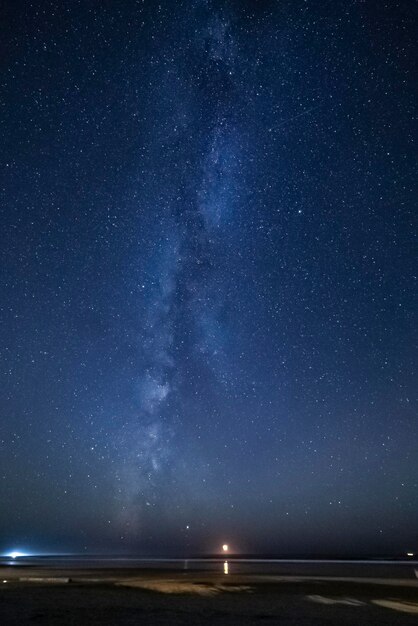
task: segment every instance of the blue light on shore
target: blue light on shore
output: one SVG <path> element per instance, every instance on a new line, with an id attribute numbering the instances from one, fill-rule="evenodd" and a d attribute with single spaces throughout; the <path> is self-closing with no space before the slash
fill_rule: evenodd
<path id="1" fill-rule="evenodd" d="M 15 559 L 21 557 L 30 556 L 26 553 L 24 553 L 20 551 L 13 551 L 5 555 L 10 558 Z"/>

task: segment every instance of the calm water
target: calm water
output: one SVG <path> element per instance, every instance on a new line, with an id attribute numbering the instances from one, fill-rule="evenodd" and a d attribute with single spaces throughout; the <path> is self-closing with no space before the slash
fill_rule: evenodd
<path id="1" fill-rule="evenodd" d="M 0 565 L 24 568 L 29 566 L 36 567 L 71 569 L 118 569 L 155 570 L 216 572 L 234 574 L 247 574 L 270 575 L 358 577 L 393 578 L 418 579 L 418 561 L 414 560 L 402 561 L 377 561 L 369 560 L 359 561 L 337 560 L 287 560 L 237 559 L 149 559 L 118 557 L 87 557 L 77 556 L 20 557 L 13 559 L 5 557 L 0 558 Z"/>

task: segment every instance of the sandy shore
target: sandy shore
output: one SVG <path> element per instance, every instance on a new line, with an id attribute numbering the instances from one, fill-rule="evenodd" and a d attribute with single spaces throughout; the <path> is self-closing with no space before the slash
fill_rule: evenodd
<path id="1" fill-rule="evenodd" d="M 228 576 L 211 573 L 187 572 L 104 570 L 97 569 L 87 570 L 7 567 L 0 570 L 0 596 L 0 625 L 54 624 L 65 625 L 158 625 L 259 624 L 263 623 L 300 626 L 332 624 L 347 625 L 378 625 L 418 624 L 418 581 L 354 579 L 313 577 L 234 575 Z"/>

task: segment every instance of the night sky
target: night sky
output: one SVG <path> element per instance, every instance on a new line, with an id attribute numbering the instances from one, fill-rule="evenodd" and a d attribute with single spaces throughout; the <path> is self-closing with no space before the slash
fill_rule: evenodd
<path id="1" fill-rule="evenodd" d="M 0 42 L 1 74 L 0 447 L 0 549 L 151 554 L 211 553 L 225 541 L 240 553 L 392 553 L 418 549 L 418 466 L 416 265 L 416 33 L 417 7 L 414 2 L 362 0 L 125 0 L 44 0 L 39 2 L 10 0 L 2 5 Z"/>

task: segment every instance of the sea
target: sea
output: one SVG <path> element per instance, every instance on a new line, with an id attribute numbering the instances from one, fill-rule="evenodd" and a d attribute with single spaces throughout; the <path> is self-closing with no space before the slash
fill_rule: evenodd
<path id="1" fill-rule="evenodd" d="M 241 558 L 234 556 L 199 558 L 146 558 L 121 556 L 83 555 L 37 555 L 12 557 L 8 556 L 0 557 L 0 566 L 14 567 L 23 569 L 28 567 L 62 569 L 138 570 L 187 571 L 197 572 L 279 576 L 322 577 L 404 579 L 418 579 L 418 562 L 415 558 L 390 560 L 382 559 L 277 559 Z"/>

